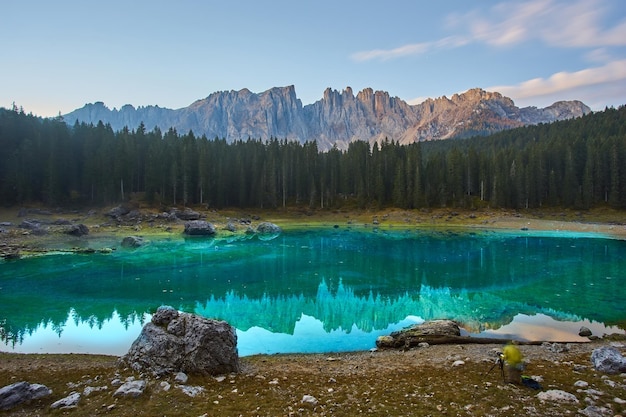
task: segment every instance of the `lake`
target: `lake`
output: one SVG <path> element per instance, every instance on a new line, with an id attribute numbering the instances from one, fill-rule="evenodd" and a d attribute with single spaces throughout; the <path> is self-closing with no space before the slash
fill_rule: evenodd
<path id="1" fill-rule="evenodd" d="M 626 321 L 626 242 L 593 234 L 536 231 L 434 230 L 344 226 L 287 231 L 271 240 L 240 236 L 229 239 L 186 238 L 179 236 L 155 239 L 139 249 L 120 248 L 119 239 L 89 239 L 78 242 L 91 248 L 118 247 L 110 253 L 79 254 L 57 253 L 14 261 L 0 261 L 0 351 L 19 352 L 124 354 L 157 307 L 165 305 L 207 317 L 226 320 L 237 329 L 240 356 L 264 353 L 327 352 L 373 349 L 377 336 L 426 320 L 445 318 L 461 321 L 465 334 L 524 340 L 579 341 L 578 331 L 583 324 L 597 335 L 622 331 Z"/>

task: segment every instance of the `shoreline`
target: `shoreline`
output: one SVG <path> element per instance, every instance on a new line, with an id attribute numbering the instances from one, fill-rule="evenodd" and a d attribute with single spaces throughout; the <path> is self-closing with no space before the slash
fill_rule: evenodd
<path id="1" fill-rule="evenodd" d="M 196 212 L 205 220 L 215 225 L 217 232 L 215 238 L 228 238 L 245 233 L 245 227 L 264 221 L 275 223 L 286 231 L 312 227 L 359 227 L 383 230 L 431 230 L 436 231 L 455 230 L 508 231 L 518 233 L 531 233 L 542 232 L 588 234 L 593 237 L 626 240 L 626 212 L 604 209 L 584 213 L 578 212 L 524 212 L 500 210 L 475 210 L 459 211 L 447 209 L 417 210 L 384 209 L 380 210 L 327 210 L 313 211 L 304 209 L 248 210 L 200 210 Z M 136 210 L 138 214 L 130 220 L 110 217 L 106 214 L 110 207 L 85 212 L 61 210 L 52 211 L 41 209 L 0 209 L 0 258 L 11 259 L 36 255 L 51 251 L 76 252 L 90 252 L 89 243 L 103 239 L 121 239 L 127 236 L 139 236 L 154 239 L 166 239 L 175 236 L 183 236 L 184 220 L 176 219 L 166 219 L 152 208 L 140 207 Z M 67 225 L 87 225 L 88 234 L 78 237 L 66 235 Z M 21 227 L 25 220 L 40 222 L 45 230 L 41 233 Z M 233 233 L 225 230 L 234 224 L 237 230 Z"/>

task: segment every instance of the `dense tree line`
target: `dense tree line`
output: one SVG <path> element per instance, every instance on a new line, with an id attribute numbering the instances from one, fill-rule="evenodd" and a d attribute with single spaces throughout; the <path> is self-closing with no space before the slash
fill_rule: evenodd
<path id="1" fill-rule="evenodd" d="M 326 152 L 319 151 L 315 142 L 300 143 L 272 138 L 266 141 L 257 139 L 227 143 L 225 139 L 197 137 L 191 132 L 181 134 L 172 129 L 164 133 L 157 128 L 150 131 L 142 124 L 130 131 L 129 127 L 115 133 L 109 125 L 65 124 L 61 118 L 43 119 L 16 109 L 0 109 L 0 200 L 5 206 L 39 202 L 48 205 L 89 204 L 110 204 L 128 200 L 132 196 L 141 196 L 150 202 L 166 205 L 186 205 L 201 204 L 213 207 L 267 208 L 298 205 L 322 208 L 347 206 L 416 208 L 427 207 L 470 207 L 483 206 L 511 208 L 566 207 L 583 209 L 605 204 L 618 208 L 626 208 L 626 106 L 610 108 L 577 119 L 505 131 L 486 137 L 400 145 L 391 139 L 372 146 L 364 142 L 352 142 L 347 150 L 332 149 Z"/>

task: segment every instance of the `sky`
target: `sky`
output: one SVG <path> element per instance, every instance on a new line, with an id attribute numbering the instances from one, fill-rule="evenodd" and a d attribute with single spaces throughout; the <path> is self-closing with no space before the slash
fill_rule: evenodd
<path id="1" fill-rule="evenodd" d="M 304 106 L 321 99 L 327 87 L 340 91 L 350 86 L 355 94 L 365 88 L 385 91 L 412 104 L 477 88 L 499 92 L 513 99 L 516 105 L 544 107 L 560 100 L 581 100 L 595 110 L 626 104 L 626 0 L 433 1 L 307 0 L 162 1 L 158 0 L 22 0 L 0 2 L 0 107 L 10 108 L 13 104 L 41 117 L 63 115 L 88 103 L 102 101 L 110 108 L 153 105 L 175 109 L 184 107 L 215 92 L 246 89 L 258 94 L 273 87 L 293 86 Z"/>

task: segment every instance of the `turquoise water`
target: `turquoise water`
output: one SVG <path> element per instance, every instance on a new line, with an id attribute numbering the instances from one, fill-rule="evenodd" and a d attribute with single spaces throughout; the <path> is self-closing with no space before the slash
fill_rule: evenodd
<path id="1" fill-rule="evenodd" d="M 626 321 L 626 242 L 593 235 L 538 232 L 426 232 L 422 230 L 383 230 L 344 227 L 287 232 L 270 241 L 253 238 L 223 240 L 174 238 L 154 241 L 140 249 L 118 249 L 108 254 L 54 254 L 22 260 L 0 262 L 0 351 L 124 354 L 156 307 L 167 304 L 184 311 L 226 320 L 237 329 L 239 355 L 285 352 L 328 352 L 371 349 L 377 336 L 422 320 L 445 318 L 460 320 L 468 333 L 529 340 L 575 340 L 582 323 L 599 335 L 619 331 Z M 119 242 L 87 241 L 89 247 L 119 246 Z"/>

